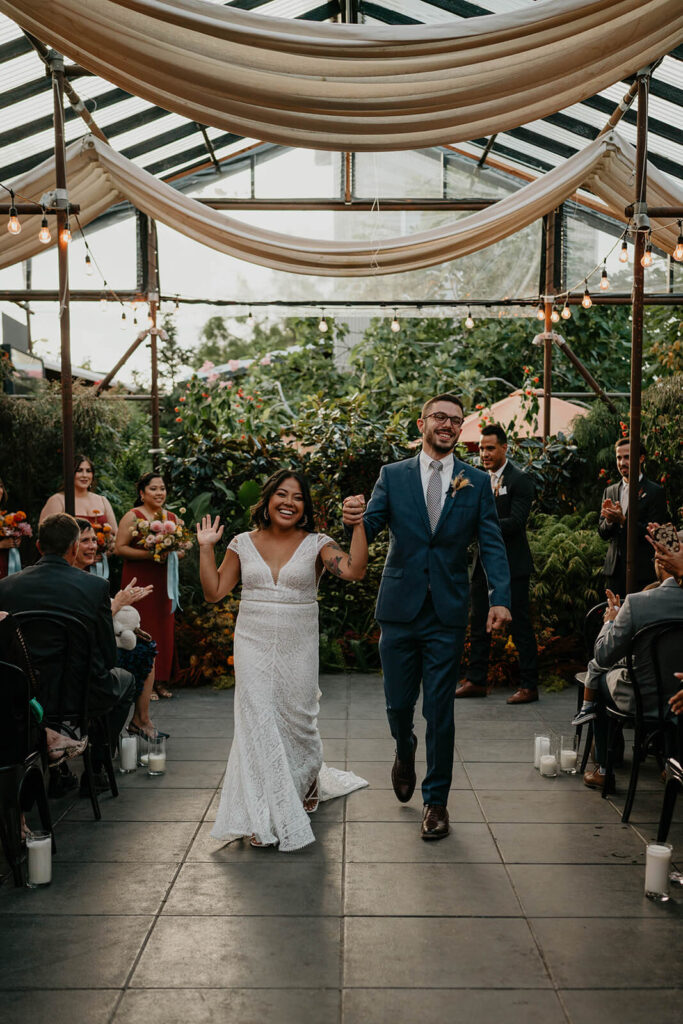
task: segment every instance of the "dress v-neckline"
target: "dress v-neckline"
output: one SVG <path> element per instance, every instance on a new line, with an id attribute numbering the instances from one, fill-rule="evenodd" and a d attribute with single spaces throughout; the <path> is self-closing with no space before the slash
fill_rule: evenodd
<path id="1" fill-rule="evenodd" d="M 304 544 L 305 545 L 307 538 L 313 534 L 306 534 L 287 561 L 280 567 L 276 579 L 270 565 L 261 554 L 251 536 L 251 533 L 247 532 L 247 536 L 252 546 L 263 565 L 267 568 L 275 588 L 279 585 L 279 579 L 284 569 L 289 565 Z"/>

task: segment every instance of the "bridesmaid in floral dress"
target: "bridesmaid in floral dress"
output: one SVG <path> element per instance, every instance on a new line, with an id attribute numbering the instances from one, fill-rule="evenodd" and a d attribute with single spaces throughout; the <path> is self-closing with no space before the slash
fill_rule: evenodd
<path id="1" fill-rule="evenodd" d="M 132 536 L 136 520 L 177 522 L 175 515 L 164 508 L 167 492 L 164 478 L 159 473 L 151 472 L 142 476 L 137 484 L 138 499 L 134 507 L 122 517 L 117 535 L 115 553 L 124 559 L 121 585 L 123 589 L 135 576 L 139 587 L 153 585 L 154 589 L 150 595 L 139 607 L 142 629 L 153 637 L 157 645 L 154 690 L 159 697 L 169 698 L 173 696 L 167 685 L 173 676 L 174 662 L 174 616 L 173 603 L 168 596 L 167 579 L 167 566 L 165 562 L 155 562 L 153 552 L 140 544 L 140 539 Z"/>

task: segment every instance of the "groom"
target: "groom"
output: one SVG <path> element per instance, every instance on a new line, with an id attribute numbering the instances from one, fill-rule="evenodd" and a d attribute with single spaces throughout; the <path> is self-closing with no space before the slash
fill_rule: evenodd
<path id="1" fill-rule="evenodd" d="M 377 601 L 376 616 L 381 628 L 380 649 L 389 726 L 397 746 L 391 781 L 398 800 L 406 803 L 414 793 L 416 737 L 413 732 L 413 717 L 422 681 L 426 740 L 427 773 L 422 785 L 424 810 L 421 833 L 424 840 L 441 839 L 449 834 L 447 802 L 452 776 L 454 736 L 454 697 L 468 616 L 469 592 L 466 549 L 476 538 L 488 583 L 489 609 L 487 630 L 498 629 L 510 620 L 510 581 L 508 564 L 488 475 L 454 458 L 453 451 L 465 419 L 461 400 L 452 394 L 440 394 L 426 402 L 416 423 L 422 436 L 422 450 L 417 457 L 383 467 L 366 511 L 361 497 L 346 497 L 343 506 L 343 522 L 350 527 L 363 520 L 369 543 L 386 524 L 390 532 L 390 543 Z"/>

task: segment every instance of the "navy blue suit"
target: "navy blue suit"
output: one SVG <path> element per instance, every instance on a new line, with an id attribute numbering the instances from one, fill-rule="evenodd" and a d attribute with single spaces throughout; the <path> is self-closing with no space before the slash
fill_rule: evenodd
<path id="1" fill-rule="evenodd" d="M 447 494 L 439 521 L 432 534 L 422 487 L 418 457 L 383 467 L 364 516 L 367 539 L 371 542 L 385 525 L 390 529 L 390 543 L 376 605 L 376 617 L 381 627 L 380 650 L 389 723 L 401 761 L 412 755 L 413 714 L 423 681 L 423 715 L 426 721 L 427 773 L 422 788 L 424 803 L 446 805 L 452 776 L 454 732 L 453 702 L 468 616 L 469 596 L 467 548 L 476 539 L 487 578 L 490 604 L 510 607 L 510 577 L 508 563 L 488 474 L 454 459 L 453 478 L 462 473 L 471 485 Z"/>

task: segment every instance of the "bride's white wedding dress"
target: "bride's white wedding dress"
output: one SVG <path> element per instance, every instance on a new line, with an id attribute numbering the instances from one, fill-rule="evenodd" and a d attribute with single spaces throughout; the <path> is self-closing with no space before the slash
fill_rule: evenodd
<path id="1" fill-rule="evenodd" d="M 247 532 L 234 537 L 229 546 L 240 558 L 242 592 L 234 642 L 235 673 L 234 736 L 217 816 L 211 835 L 222 842 L 253 835 L 262 844 L 277 843 L 281 851 L 295 851 L 315 841 L 308 814 L 303 807 L 303 799 L 318 776 L 320 801 L 344 795 L 368 784 L 361 777 L 326 766 L 318 726 L 318 619 L 316 561 L 319 551 L 332 539 L 325 535 L 307 533 L 276 579 Z"/>

